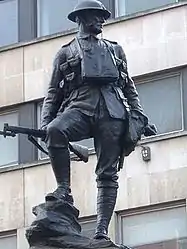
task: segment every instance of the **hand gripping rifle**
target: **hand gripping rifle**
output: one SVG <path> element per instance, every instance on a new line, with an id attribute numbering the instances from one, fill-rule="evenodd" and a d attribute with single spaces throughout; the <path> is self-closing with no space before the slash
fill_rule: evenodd
<path id="1" fill-rule="evenodd" d="M 32 143 L 41 151 L 47 155 L 48 155 L 48 152 L 37 142 L 36 138 L 39 138 L 44 139 L 46 136 L 46 131 L 37 129 L 32 129 L 23 127 L 15 126 L 10 126 L 6 123 L 5 122 L 3 131 L 0 131 L 0 135 L 3 135 L 5 138 L 9 136 L 10 137 L 14 137 L 18 134 L 23 134 L 28 135 L 28 140 Z M 77 161 L 84 161 L 85 163 L 88 162 L 88 148 L 80 145 L 76 144 L 69 143 L 69 150 L 75 154 L 78 158 Z"/>

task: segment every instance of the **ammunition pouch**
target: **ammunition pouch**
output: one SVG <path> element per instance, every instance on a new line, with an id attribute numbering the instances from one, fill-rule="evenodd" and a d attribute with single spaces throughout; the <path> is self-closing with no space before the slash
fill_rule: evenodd
<path id="1" fill-rule="evenodd" d="M 78 75 L 80 68 L 80 61 L 81 61 L 80 57 L 76 56 L 78 57 L 74 57 L 68 58 L 66 62 L 60 65 L 60 69 L 62 72 L 65 80 L 69 82 L 69 81 L 73 81 L 73 79 L 75 79 L 77 73 Z"/>
<path id="2" fill-rule="evenodd" d="M 123 88 L 125 87 L 128 75 L 127 68 L 127 64 L 122 60 L 116 57 L 116 61 L 119 72 L 119 85 L 122 89 Z"/>
<path id="3" fill-rule="evenodd" d="M 81 65 L 80 64 L 81 60 L 79 56 L 74 56 L 72 52 L 71 52 L 69 57 L 66 62 L 60 65 L 60 69 L 63 75 L 64 81 L 60 83 L 65 93 L 65 97 L 67 98 L 73 89 L 76 89 L 80 84 L 81 83 L 79 79 L 80 77 L 80 69 Z"/>
<path id="4" fill-rule="evenodd" d="M 115 66 L 118 70 L 117 71 L 118 75 L 113 75 L 117 77 L 109 78 L 105 78 L 102 82 L 102 78 L 99 74 L 97 78 L 92 78 L 91 75 L 88 78 L 87 76 L 84 80 L 84 75 L 83 71 L 84 67 L 82 63 L 83 58 L 82 49 L 77 38 L 75 38 L 75 40 L 70 43 L 68 47 L 69 52 L 68 53 L 67 57 L 67 61 L 63 63 L 60 65 L 60 69 L 63 75 L 63 80 L 60 84 L 60 88 L 62 88 L 65 93 L 65 98 L 68 98 L 72 90 L 74 90 L 85 84 L 95 82 L 99 84 L 107 83 L 112 82 L 112 83 L 116 81 L 121 88 L 124 87 L 124 83 L 126 82 L 127 76 L 127 66 L 125 62 L 117 57 L 114 50 L 113 46 L 110 43 L 103 40 L 107 46 L 110 53 Z"/>
<path id="5" fill-rule="evenodd" d="M 127 63 L 123 60 L 119 58 L 118 58 L 112 45 L 106 40 L 105 41 L 105 42 L 107 45 L 112 56 L 119 73 L 118 84 L 119 87 L 123 88 L 125 86 L 124 82 L 125 84 L 127 79 L 128 74 L 127 69 Z"/>

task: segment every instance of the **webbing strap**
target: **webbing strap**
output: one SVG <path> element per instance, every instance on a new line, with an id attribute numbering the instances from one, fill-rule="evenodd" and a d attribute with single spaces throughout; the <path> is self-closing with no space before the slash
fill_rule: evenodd
<path id="1" fill-rule="evenodd" d="M 41 151 L 47 155 L 48 155 L 48 153 L 36 140 L 32 135 L 28 135 L 28 140 L 32 143 Z"/>

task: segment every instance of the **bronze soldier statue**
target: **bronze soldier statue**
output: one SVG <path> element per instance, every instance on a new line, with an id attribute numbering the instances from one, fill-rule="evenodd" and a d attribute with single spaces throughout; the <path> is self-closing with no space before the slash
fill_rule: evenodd
<path id="1" fill-rule="evenodd" d="M 94 238 L 99 239 L 108 238 L 108 227 L 116 202 L 118 183 L 117 167 L 122 149 L 122 141 L 124 138 L 124 133 L 128 123 L 128 116 L 127 105 L 131 109 L 136 109 L 145 118 L 133 80 L 129 76 L 127 68 L 127 61 L 122 47 L 115 42 L 110 41 L 98 38 L 98 34 L 102 34 L 102 28 L 104 23 L 110 16 L 110 12 L 105 8 L 101 2 L 94 0 L 88 0 L 80 3 L 76 6 L 73 12 L 68 15 L 69 20 L 78 23 L 78 32 L 75 38 L 70 42 L 60 48 L 54 60 L 52 76 L 49 84 L 48 91 L 43 103 L 41 128 L 47 130 L 46 142 L 51 163 L 58 186 L 56 190 L 46 196 L 46 201 L 58 200 L 59 199 L 67 201 L 73 204 L 73 198 L 71 194 L 70 177 L 70 155 L 68 147 L 68 143 L 89 138 L 93 138 L 97 159 L 96 171 L 97 179 L 96 177 L 98 191 L 97 198 L 97 226 Z M 148 127 L 148 123 L 143 124 Z"/>

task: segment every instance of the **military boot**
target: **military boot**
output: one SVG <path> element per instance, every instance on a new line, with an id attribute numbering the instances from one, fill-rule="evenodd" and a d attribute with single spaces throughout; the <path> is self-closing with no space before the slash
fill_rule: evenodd
<path id="1" fill-rule="evenodd" d="M 108 232 L 108 227 L 112 216 L 116 201 L 117 193 L 117 188 L 114 188 L 106 187 L 104 188 L 98 188 L 97 203 L 97 227 L 95 233 L 94 239 L 108 239 L 109 241 Z"/>
<path id="2" fill-rule="evenodd" d="M 48 151 L 49 151 L 49 155 L 54 173 L 57 183 L 58 187 L 57 188 L 54 192 L 47 194 L 45 198 L 47 202 L 48 201 L 63 200 L 73 204 L 73 198 L 71 194 L 70 183 L 70 157 L 68 148 L 49 148 Z"/>

